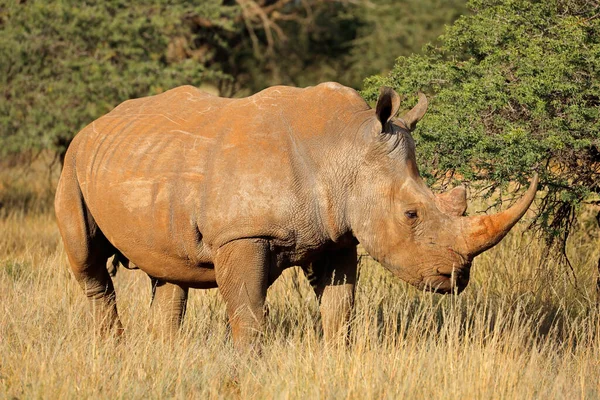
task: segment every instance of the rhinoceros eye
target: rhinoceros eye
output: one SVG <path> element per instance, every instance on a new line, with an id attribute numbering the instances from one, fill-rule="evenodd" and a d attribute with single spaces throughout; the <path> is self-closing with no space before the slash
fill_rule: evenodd
<path id="1" fill-rule="evenodd" d="M 405 216 L 409 219 L 414 219 L 418 218 L 418 215 L 417 211 L 413 210 L 410 210 L 405 212 Z"/>

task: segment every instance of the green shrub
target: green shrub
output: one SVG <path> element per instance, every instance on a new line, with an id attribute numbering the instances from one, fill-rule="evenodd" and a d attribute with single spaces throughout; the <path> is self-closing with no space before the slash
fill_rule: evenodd
<path id="1" fill-rule="evenodd" d="M 423 54 L 398 58 L 393 70 L 387 76 L 372 76 L 365 81 L 364 97 L 373 102 L 381 85 L 393 86 L 399 93 L 411 94 L 422 90 L 431 99 L 429 113 L 415 132 L 422 174 L 432 182 L 445 185 L 456 177 L 489 195 L 496 189 L 503 189 L 503 193 L 514 194 L 520 185 L 508 185 L 512 180 L 524 184 L 536 169 L 540 174 L 544 195 L 537 203 L 535 226 L 545 232 L 549 244 L 564 243 L 582 202 L 594 200 L 600 191 L 600 22 L 596 2 L 577 0 L 530 1 L 524 0 L 472 0 L 468 5 L 473 14 L 461 17 L 442 35 L 440 47 L 429 46 Z M 408 97 L 404 103 L 407 109 L 414 103 L 416 97 Z M 498 197 L 498 203 L 511 199 L 511 195 Z"/>

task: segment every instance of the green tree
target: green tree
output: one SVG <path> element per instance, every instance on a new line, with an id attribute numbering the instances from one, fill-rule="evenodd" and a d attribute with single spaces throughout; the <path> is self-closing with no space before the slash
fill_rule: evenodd
<path id="1" fill-rule="evenodd" d="M 271 42 L 271 48 L 263 51 L 262 62 L 251 61 L 255 66 L 252 80 L 245 84 L 251 93 L 273 84 L 286 84 L 298 86 L 305 86 L 331 80 L 356 88 L 360 88 L 364 77 L 389 70 L 396 57 L 420 52 L 424 44 L 434 41 L 443 31 L 445 24 L 449 24 L 466 11 L 465 0 L 337 0 L 300 0 L 272 2 L 281 5 L 279 9 L 269 8 L 267 29 L 259 29 L 265 21 L 255 15 L 250 15 L 245 19 L 254 21 L 259 42 L 263 49 Z M 263 36 L 270 30 L 274 31 L 270 42 Z M 262 5 L 270 4 L 268 0 L 255 1 Z M 244 10 L 257 10 L 246 6 Z"/>
<path id="2" fill-rule="evenodd" d="M 130 2 L 119 0 L 94 1 L 86 0 L 46 0 L 4 1 L 0 1 L 0 67 L 2 83 L 0 102 L 0 154 L 17 153 L 33 149 L 52 149 L 62 155 L 75 132 L 126 99 L 156 94 L 178 85 L 211 85 L 222 96 L 238 96 L 251 94 L 273 84 L 310 85 L 326 80 L 337 80 L 358 88 L 364 75 L 379 72 L 398 55 L 417 51 L 423 42 L 434 39 L 441 31 L 442 25 L 456 17 L 464 0 L 407 0 L 395 5 L 389 0 L 160 0 Z"/>
<path id="3" fill-rule="evenodd" d="M 403 1 L 389 0 L 374 0 L 360 3 L 354 14 L 360 16 L 361 24 L 357 31 L 356 37 L 348 51 L 349 66 L 342 75 L 341 80 L 354 87 L 360 87 L 360 82 L 367 76 L 387 72 L 392 68 L 395 59 L 401 56 L 409 56 L 414 53 L 421 53 L 422 47 L 431 42 L 436 43 L 438 38 L 444 31 L 445 26 L 455 21 L 458 17 L 467 12 L 465 0 L 407 0 Z"/>
<path id="4" fill-rule="evenodd" d="M 600 29 L 599 2 L 589 0 L 560 0 L 538 1 L 516 0 L 471 0 L 469 4 L 472 14 L 461 17 L 444 34 L 438 47 L 430 46 L 424 54 L 399 58 L 391 72 L 385 76 L 375 76 L 366 80 L 364 94 L 367 99 L 374 100 L 380 84 L 392 86 L 401 93 L 413 93 L 419 90 L 428 94 L 431 102 L 429 113 L 415 133 L 422 172 L 431 181 L 443 185 L 456 176 L 489 194 L 499 187 L 512 194 L 518 187 L 508 185 L 516 179 L 523 184 L 535 169 L 540 172 L 544 195 L 537 208 L 536 226 L 546 232 L 549 246 L 555 243 L 564 245 L 580 204 L 600 192 Z M 410 96 L 405 104 L 407 108 L 415 101 Z"/>
<path id="5" fill-rule="evenodd" d="M 173 61 L 169 59 L 171 38 L 181 35 L 189 29 L 181 20 L 190 10 L 213 20 L 225 31 L 233 29 L 230 23 L 221 16 L 236 12 L 233 8 L 221 6 L 219 1 L 172 2 L 165 0 L 137 3 L 115 0 L 101 2 L 68 0 L 50 1 L 35 0 L 22 3 L 12 2 L 1 7 L 0 69 L 2 73 L 2 97 L 0 103 L 2 152 L 17 152 L 28 149 L 43 148 L 54 148 L 62 153 L 74 134 L 86 124 L 109 110 L 123 100 L 157 93 L 183 82 L 200 85 L 204 80 L 219 77 L 221 72 L 191 58 Z"/>

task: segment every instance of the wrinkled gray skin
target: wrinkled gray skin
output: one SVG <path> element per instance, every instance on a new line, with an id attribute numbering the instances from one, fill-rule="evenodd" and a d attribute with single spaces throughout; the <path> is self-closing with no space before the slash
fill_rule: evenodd
<path id="1" fill-rule="evenodd" d="M 418 105 L 400 119 L 394 119 L 401 101 L 395 91 L 384 87 L 374 111 L 353 90 L 331 82 L 304 89 L 274 86 L 246 99 L 221 99 L 185 85 L 157 96 L 127 101 L 77 134 L 68 150 L 55 201 L 58 223 L 72 271 L 91 302 L 100 330 L 122 332 L 112 282 L 106 268 L 107 259 L 116 254 L 121 260 L 130 260 L 156 281 L 153 305 L 162 316 L 166 332 L 177 331 L 184 313 L 188 288 L 219 288 L 226 302 L 235 345 L 242 351 L 253 347 L 263 327 L 266 290 L 285 269 L 298 264 L 310 275 L 321 309 L 326 341 L 345 337 L 353 301 L 357 265 L 356 244 L 360 244 L 396 276 L 418 287 L 446 293 L 463 291 L 468 282 L 472 258 L 498 242 L 522 216 L 535 196 L 537 177 L 524 197 L 507 211 L 492 216 L 462 217 L 466 207 L 464 187 L 435 196 L 419 176 L 411 130 L 426 111 L 427 101 L 422 95 Z"/>

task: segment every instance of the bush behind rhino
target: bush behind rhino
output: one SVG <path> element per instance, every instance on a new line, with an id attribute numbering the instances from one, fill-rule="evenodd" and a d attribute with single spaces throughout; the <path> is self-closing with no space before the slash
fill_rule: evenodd
<path id="1" fill-rule="evenodd" d="M 600 21 L 597 1 L 559 0 L 539 2 L 520 0 L 473 0 L 468 4 L 473 14 L 464 16 L 446 30 L 439 47 L 429 46 L 422 55 L 398 58 L 394 69 L 387 76 L 374 76 L 366 80 L 363 95 L 370 100 L 376 99 L 377 89 L 383 84 L 394 87 L 399 93 L 423 91 L 432 98 L 429 115 L 415 132 L 423 175 L 444 186 L 457 177 L 489 196 L 498 188 L 510 194 L 518 188 L 507 184 L 518 177 L 524 183 L 533 168 L 540 171 L 542 184 L 548 194 L 539 202 L 535 226 L 546 233 L 547 245 L 564 244 L 582 202 L 596 201 L 600 192 Z M 414 103 L 414 99 L 407 98 L 405 108 Z M 506 196 L 500 195 L 497 203 L 507 200 Z"/>

